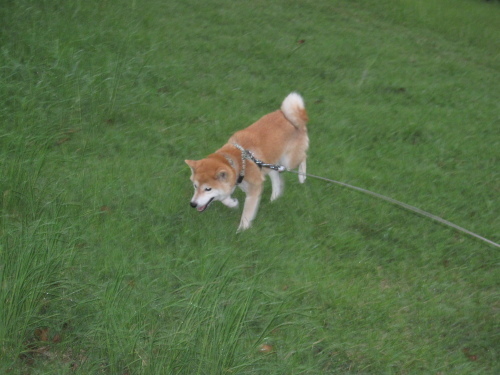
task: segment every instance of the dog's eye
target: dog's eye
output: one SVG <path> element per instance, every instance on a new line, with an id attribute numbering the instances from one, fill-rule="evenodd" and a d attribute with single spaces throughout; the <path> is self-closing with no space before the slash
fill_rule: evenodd
<path id="1" fill-rule="evenodd" d="M 193 184 L 194 189 L 197 189 L 197 185 L 195 184 Z"/>
<path id="2" fill-rule="evenodd" d="M 212 190 L 212 188 L 208 187 L 207 188 L 206 186 L 205 191 L 207 191 L 207 192 Z"/>

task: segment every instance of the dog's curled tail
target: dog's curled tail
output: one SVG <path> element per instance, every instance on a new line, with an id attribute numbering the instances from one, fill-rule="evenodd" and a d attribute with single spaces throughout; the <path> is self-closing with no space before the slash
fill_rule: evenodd
<path id="1" fill-rule="evenodd" d="M 306 129 L 306 125 L 308 121 L 308 118 L 303 99 L 298 93 L 292 92 L 285 98 L 281 106 L 281 110 L 288 121 L 290 121 L 296 128 L 301 129 Z"/>

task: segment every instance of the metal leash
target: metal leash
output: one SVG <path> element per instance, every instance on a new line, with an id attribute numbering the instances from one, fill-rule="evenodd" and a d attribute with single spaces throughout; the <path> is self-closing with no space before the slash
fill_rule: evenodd
<path id="1" fill-rule="evenodd" d="M 499 244 L 468 230 L 442 218 L 425 211 L 418 208 L 397 200 L 356 186 L 323 177 L 301 172 L 286 168 L 282 166 L 273 165 L 272 169 L 281 171 L 281 170 L 295 173 L 301 175 L 322 180 L 336 184 L 350 189 L 355 190 L 380 199 L 384 200 L 393 204 L 431 219 L 469 235 L 496 247 L 500 248 Z"/>

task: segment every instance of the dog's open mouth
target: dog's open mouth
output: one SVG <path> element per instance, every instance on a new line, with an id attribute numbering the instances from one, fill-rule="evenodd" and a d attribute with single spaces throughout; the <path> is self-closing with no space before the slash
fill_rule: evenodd
<path id="1" fill-rule="evenodd" d="M 206 210 L 213 200 L 215 198 L 211 198 L 207 204 L 203 206 L 198 206 L 197 209 L 198 212 L 202 212 Z"/>

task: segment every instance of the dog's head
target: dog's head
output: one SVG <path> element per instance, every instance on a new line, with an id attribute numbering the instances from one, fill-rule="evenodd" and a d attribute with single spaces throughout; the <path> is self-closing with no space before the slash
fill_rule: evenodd
<path id="1" fill-rule="evenodd" d="M 207 209 L 212 201 L 217 200 L 221 201 L 229 197 L 233 192 L 235 187 L 233 183 L 235 172 L 225 164 L 215 159 L 208 158 L 197 161 L 191 160 L 185 160 L 186 164 L 191 168 L 191 179 L 195 191 L 190 203 L 193 208 L 197 208 L 200 213 Z"/>

